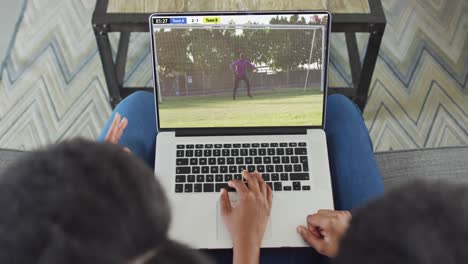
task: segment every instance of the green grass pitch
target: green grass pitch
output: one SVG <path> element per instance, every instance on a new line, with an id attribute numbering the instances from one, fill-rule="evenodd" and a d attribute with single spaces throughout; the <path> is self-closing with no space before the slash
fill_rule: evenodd
<path id="1" fill-rule="evenodd" d="M 237 100 L 233 101 L 232 94 L 217 96 L 193 96 L 167 97 L 163 98 L 163 103 L 159 105 L 160 113 L 160 124 L 161 128 L 215 127 L 275 126 L 320 126 L 322 121 L 323 95 L 320 90 L 310 89 L 304 92 L 303 89 L 289 89 L 286 91 L 273 90 L 253 93 L 254 97 L 252 98 L 247 97 L 245 89 L 239 89 L 237 95 Z"/>

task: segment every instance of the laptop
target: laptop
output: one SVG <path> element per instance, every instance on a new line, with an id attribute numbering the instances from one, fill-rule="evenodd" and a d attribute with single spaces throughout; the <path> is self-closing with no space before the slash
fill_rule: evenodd
<path id="1" fill-rule="evenodd" d="M 327 88 L 327 74 L 331 15 L 327 12 L 292 11 L 282 12 L 163 13 L 150 15 L 150 26 L 158 133 L 156 137 L 155 174 L 165 191 L 171 207 L 172 223 L 169 233 L 170 237 L 196 248 L 232 248 L 230 236 L 222 221 L 219 201 L 221 188 L 228 189 L 231 202 L 234 207 L 237 201 L 237 193 L 226 185 L 229 180 L 242 180 L 241 170 L 258 171 L 273 191 L 273 204 L 262 247 L 302 247 L 307 246 L 296 231 L 297 225 L 306 225 L 306 217 L 320 209 L 334 209 L 326 140 L 324 129 Z"/>

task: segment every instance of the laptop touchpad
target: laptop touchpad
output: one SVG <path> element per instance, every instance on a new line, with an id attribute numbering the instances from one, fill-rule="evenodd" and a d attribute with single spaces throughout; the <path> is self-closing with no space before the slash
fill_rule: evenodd
<path id="1" fill-rule="evenodd" d="M 217 201 L 217 240 L 231 240 L 229 232 L 225 226 L 221 215 L 221 210 L 220 203 L 221 202 Z M 271 238 L 271 217 L 268 222 L 263 240 L 266 240 Z M 237 204 L 237 199 L 233 200 L 231 196 L 231 204 L 234 208 Z"/>

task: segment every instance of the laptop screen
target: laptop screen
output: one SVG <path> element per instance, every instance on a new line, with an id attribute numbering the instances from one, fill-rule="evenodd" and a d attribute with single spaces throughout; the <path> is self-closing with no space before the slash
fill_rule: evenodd
<path id="1" fill-rule="evenodd" d="M 329 14 L 325 12 L 300 13 L 212 14 L 208 15 L 194 14 L 179 14 L 175 15 L 161 14 L 151 16 L 152 29 L 158 120 L 160 129 L 193 128 L 235 128 L 258 127 L 322 127 L 324 120 L 324 99 L 326 92 L 326 76 L 328 56 L 328 36 Z"/>

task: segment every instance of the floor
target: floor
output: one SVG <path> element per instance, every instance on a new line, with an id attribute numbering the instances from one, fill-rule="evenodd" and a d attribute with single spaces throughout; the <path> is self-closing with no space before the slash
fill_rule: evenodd
<path id="1" fill-rule="evenodd" d="M 371 87 L 369 101 L 364 114 L 376 151 L 468 145 L 468 18 L 468 0 L 382 0 L 388 22 L 382 46 Z M 96 0 L 36 0 L 27 2 L 24 11 L 24 16 L 18 27 L 3 70 L 0 74 L 0 148 L 7 148 L 27 150 L 75 136 L 94 138 L 98 135 L 111 110 L 107 101 L 107 90 L 91 24 L 91 18 Z M 147 34 L 136 34 L 131 37 L 130 55 L 125 82 L 130 85 L 150 85 L 152 81 L 148 41 Z M 331 85 L 351 83 L 344 38 L 340 35 L 332 35 L 331 67 L 330 73 Z M 365 49 L 365 36 L 361 36 L 360 47 Z M 117 42 L 117 36 L 112 36 L 113 42 Z"/>

